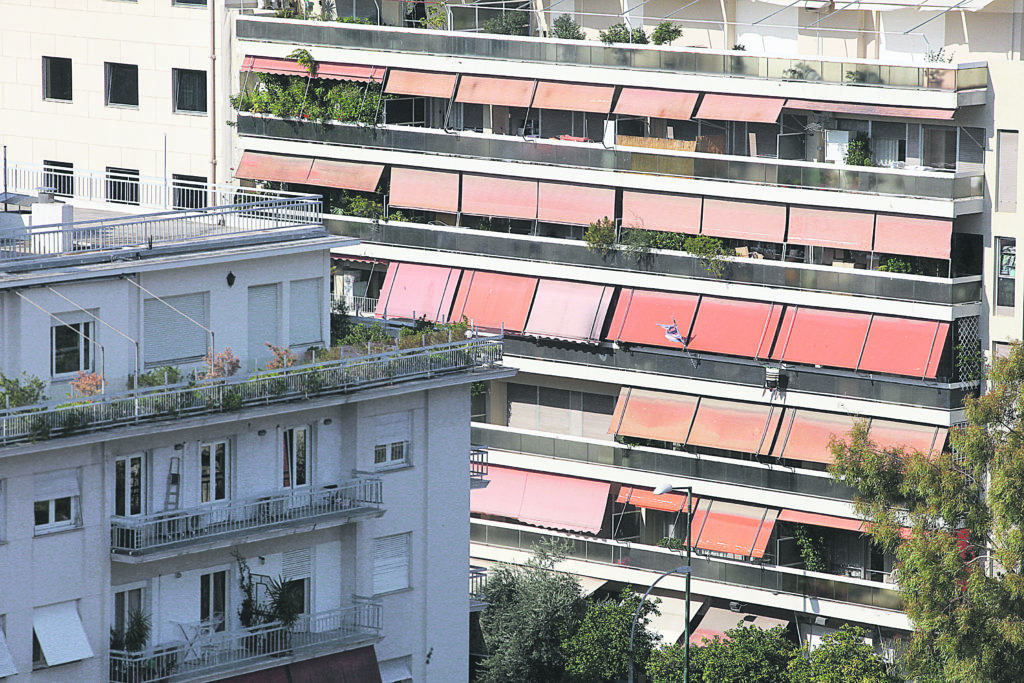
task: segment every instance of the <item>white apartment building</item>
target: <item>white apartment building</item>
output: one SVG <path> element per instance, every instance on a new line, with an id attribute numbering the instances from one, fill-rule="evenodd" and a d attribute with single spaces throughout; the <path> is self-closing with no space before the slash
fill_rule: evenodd
<path id="1" fill-rule="evenodd" d="M 50 398 L 0 410 L 0 679 L 14 681 L 275 681 L 331 675 L 343 681 L 446 681 L 466 679 L 470 603 L 467 511 L 470 485 L 469 424 L 469 383 L 500 377 L 500 340 L 482 337 L 408 348 L 346 349 L 341 357 L 329 357 L 329 249 L 354 241 L 328 235 L 320 220 L 320 197 L 274 193 L 244 194 L 222 187 L 218 208 L 132 215 L 108 211 L 103 218 L 73 221 L 69 204 L 36 203 L 31 214 L 4 213 L 0 253 L 0 369 L 9 379 L 37 375 Z M 209 348 L 235 356 L 240 370 L 231 377 L 161 380 L 160 372 L 200 370 Z M 267 343 L 296 353 L 296 364 L 259 374 L 269 359 Z M 272 606 L 275 586 L 294 596 L 290 624 Z M 81 374 L 104 379 L 101 394 L 74 393 Z M 151 625 L 140 644 L 129 633 L 141 612 Z M 129 391 L 138 372 L 156 385 Z M 315 364 L 302 353 L 320 348 Z"/>

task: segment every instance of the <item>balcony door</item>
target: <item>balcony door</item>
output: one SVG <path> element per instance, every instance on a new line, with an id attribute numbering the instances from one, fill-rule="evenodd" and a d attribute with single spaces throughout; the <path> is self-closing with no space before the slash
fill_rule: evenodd
<path id="1" fill-rule="evenodd" d="M 218 632 L 225 630 L 227 611 L 226 612 L 227 571 L 223 570 L 202 575 L 200 579 L 201 583 L 200 590 L 200 613 L 199 618 L 202 625 Z"/>
<path id="2" fill-rule="evenodd" d="M 230 467 L 229 456 L 229 443 L 225 440 L 203 443 L 200 446 L 200 500 L 202 504 L 213 503 L 227 500 L 229 496 Z"/>
<path id="3" fill-rule="evenodd" d="M 145 510 L 145 457 L 143 453 L 131 455 L 115 459 L 115 492 L 114 496 L 115 506 L 114 514 L 119 517 L 129 517 L 143 514 Z"/>

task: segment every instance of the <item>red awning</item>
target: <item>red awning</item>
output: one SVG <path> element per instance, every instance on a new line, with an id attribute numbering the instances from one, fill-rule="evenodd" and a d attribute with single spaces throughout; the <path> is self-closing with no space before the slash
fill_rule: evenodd
<path id="1" fill-rule="evenodd" d="M 493 176 L 463 174 L 463 187 L 462 212 L 473 215 L 506 217 L 533 220 L 537 215 L 538 193 L 538 182 L 531 180 L 522 180 Z"/>
<path id="2" fill-rule="evenodd" d="M 784 241 L 786 230 L 786 206 L 780 205 L 706 198 L 704 202 L 702 228 L 702 234 L 718 237 L 780 243 Z"/>
<path id="3" fill-rule="evenodd" d="M 487 486 L 471 489 L 471 499 L 470 512 L 475 514 L 518 519 L 522 508 L 524 491 L 525 492 L 528 471 L 490 465 L 488 469 Z"/>
<path id="4" fill-rule="evenodd" d="M 609 499 L 610 483 L 534 472 L 530 472 L 527 478 L 519 520 L 523 522 L 541 527 L 598 534 L 602 528 Z"/>
<path id="5" fill-rule="evenodd" d="M 599 341 L 615 287 L 540 279 L 525 328 L 526 335 L 581 341 Z"/>
<path id="6" fill-rule="evenodd" d="M 317 69 L 313 77 L 334 80 L 377 81 L 383 80 L 384 68 L 364 65 L 324 62 L 317 62 Z M 294 59 L 246 56 L 242 65 L 243 70 L 248 70 L 266 73 L 305 77 L 309 75 L 308 70 Z"/>
<path id="7" fill-rule="evenodd" d="M 828 209 L 820 209 L 794 206 L 790 209 L 788 239 L 790 243 L 867 251 L 871 251 L 874 225 L 874 214 L 869 212 L 847 211 Z"/>
<path id="8" fill-rule="evenodd" d="M 425 319 L 431 322 L 447 322 L 461 273 L 460 269 L 418 264 L 392 262 L 389 266 L 381 291 L 375 314 L 377 318 Z"/>
<path id="9" fill-rule="evenodd" d="M 793 307 L 788 307 L 783 318 L 778 336 L 773 348 L 771 358 L 786 361 L 856 369 L 868 330 L 871 316 L 867 314 Z"/>
<path id="10" fill-rule="evenodd" d="M 779 98 L 739 95 L 705 94 L 695 118 L 716 120 L 773 123 L 777 121 L 786 100 Z"/>
<path id="11" fill-rule="evenodd" d="M 685 444 L 688 436 L 692 419 L 697 407 L 698 398 L 693 396 L 660 392 L 636 388 L 622 387 L 608 432 L 612 434 Z"/>
<path id="12" fill-rule="evenodd" d="M 390 94 L 406 95 L 450 99 L 455 86 L 457 76 L 454 74 L 424 71 L 392 69 L 389 73 L 384 92 Z"/>
<path id="13" fill-rule="evenodd" d="M 876 316 L 872 319 L 858 370 L 924 377 L 935 377 L 948 335 L 949 323 L 882 316 Z"/>
<path id="14" fill-rule="evenodd" d="M 614 90 L 614 86 L 572 84 L 548 81 L 539 81 L 532 105 L 534 109 L 548 109 L 608 114 Z"/>
<path id="15" fill-rule="evenodd" d="M 882 449 L 903 447 L 908 452 L 919 451 L 926 454 L 938 453 L 944 446 L 948 432 L 948 428 L 884 420 L 875 418 L 871 420 L 868 432 L 869 438 Z"/>
<path id="16" fill-rule="evenodd" d="M 876 218 L 874 246 L 874 251 L 882 253 L 909 255 L 942 259 L 950 259 L 951 239 L 953 224 L 951 219 L 928 218 L 915 216 L 884 214 L 878 214 Z"/>
<path id="17" fill-rule="evenodd" d="M 657 495 L 650 489 L 622 486 L 615 502 L 623 504 L 629 504 L 639 507 L 667 512 L 678 512 L 685 509 L 687 496 L 678 494 L 668 493 Z M 694 509 L 699 499 L 691 496 L 690 510 Z"/>
<path id="18" fill-rule="evenodd" d="M 673 195 L 623 190 L 623 225 L 627 227 L 683 233 L 697 235 L 700 231 L 702 204 L 702 198 L 697 196 Z"/>
<path id="19" fill-rule="evenodd" d="M 295 661 L 288 664 L 289 679 L 290 683 L 382 683 L 375 648 L 371 645 L 312 659 Z"/>
<path id="20" fill-rule="evenodd" d="M 785 108 L 802 111 L 811 111 L 841 113 L 862 116 L 876 117 L 923 118 L 937 120 L 951 120 L 955 113 L 955 109 L 942 109 L 911 107 L 894 107 L 847 103 L 825 102 L 819 102 L 807 100 L 790 99 L 785 102 Z"/>
<path id="21" fill-rule="evenodd" d="M 611 188 L 540 182 L 539 188 L 537 218 L 541 221 L 577 225 L 587 225 L 604 217 L 613 217 L 615 208 L 615 190 Z"/>
<path id="22" fill-rule="evenodd" d="M 852 430 L 855 424 L 855 418 L 848 415 L 819 412 L 805 409 L 790 409 L 786 411 L 779 433 L 776 447 L 772 453 L 778 457 L 809 462 L 832 464 L 833 458 L 829 445 L 832 436 L 842 439 Z"/>
<path id="23" fill-rule="evenodd" d="M 701 499 L 693 517 L 693 535 L 696 539 L 695 547 L 707 550 L 757 558 L 763 557 L 778 513 L 763 507 L 715 500 Z"/>
<path id="24" fill-rule="evenodd" d="M 383 165 L 320 159 L 314 159 L 306 184 L 327 187 L 348 189 L 367 192 L 376 192 L 384 167 Z"/>
<path id="25" fill-rule="evenodd" d="M 245 151 L 234 174 L 236 178 L 306 184 L 313 162 L 313 158 L 305 157 L 284 156 L 266 153 Z"/>
<path id="26" fill-rule="evenodd" d="M 537 278 L 480 271 L 466 270 L 456 297 L 451 319 L 457 322 L 464 318 L 477 327 L 492 330 L 503 330 L 519 333 L 524 329 L 537 286 Z"/>
<path id="27" fill-rule="evenodd" d="M 520 107 L 529 107 L 532 100 L 535 86 L 535 81 L 527 79 L 496 77 L 472 76 L 462 76 L 457 89 L 456 102 L 503 106 Z"/>
<path id="28" fill-rule="evenodd" d="M 227 678 L 220 679 L 219 683 L 291 683 L 287 670 L 287 664 L 273 668 L 260 670 Z"/>
<path id="29" fill-rule="evenodd" d="M 609 340 L 674 348 L 684 348 L 681 343 L 669 340 L 666 336 L 666 330 L 660 325 L 671 325 L 674 320 L 682 337 L 688 337 L 699 297 L 695 295 L 671 293 L 627 288 L 621 288 L 611 324 L 607 336 Z"/>
<path id="30" fill-rule="evenodd" d="M 705 397 L 701 397 L 687 441 L 688 445 L 766 455 L 770 452 L 782 413 L 782 408 L 765 404 L 742 403 Z"/>
<path id="31" fill-rule="evenodd" d="M 717 298 L 708 296 L 702 296 L 696 313 L 688 349 L 757 358 L 767 358 L 782 315 L 783 306 L 778 304 Z"/>
<path id="32" fill-rule="evenodd" d="M 782 510 L 779 514 L 777 521 L 784 522 L 790 522 L 857 532 L 864 530 L 864 522 L 860 520 L 835 516 L 789 510 Z"/>
<path id="33" fill-rule="evenodd" d="M 394 167 L 391 172 L 389 206 L 454 213 L 459 211 L 460 175 L 456 172 L 446 172 Z"/>
<path id="34" fill-rule="evenodd" d="M 686 120 L 691 118 L 699 93 L 691 92 L 627 87 L 623 87 L 614 108 L 614 114 L 639 116 L 679 120 Z"/>

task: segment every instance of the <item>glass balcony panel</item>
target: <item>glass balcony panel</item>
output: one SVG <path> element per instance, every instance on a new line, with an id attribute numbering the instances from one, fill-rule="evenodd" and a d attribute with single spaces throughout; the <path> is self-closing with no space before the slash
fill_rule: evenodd
<path id="1" fill-rule="evenodd" d="M 695 53 L 695 65 L 694 69 L 696 73 L 711 74 L 719 74 L 728 73 L 725 67 L 724 56 L 722 55 L 703 53 Z"/>

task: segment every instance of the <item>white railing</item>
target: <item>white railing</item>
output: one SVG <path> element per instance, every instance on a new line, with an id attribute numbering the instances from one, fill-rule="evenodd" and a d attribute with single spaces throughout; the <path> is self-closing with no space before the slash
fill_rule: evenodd
<path id="1" fill-rule="evenodd" d="M 251 667 L 261 661 L 279 663 L 279 657 L 294 653 L 335 647 L 348 643 L 372 642 L 379 638 L 382 626 L 381 604 L 363 600 L 349 607 L 302 616 L 290 627 L 275 623 L 229 632 L 215 633 L 192 642 L 179 641 L 164 644 L 140 653 L 110 650 L 109 680 L 113 683 L 154 683 L 170 680 L 182 682 L 244 666 Z"/>
<path id="2" fill-rule="evenodd" d="M 195 210 L 166 212 L 77 222 L 64 225 L 58 224 L 0 230 L 0 262 L 42 259 L 71 254 L 78 255 L 105 251 L 148 250 L 171 244 L 189 244 L 199 240 L 240 236 L 263 232 L 321 224 L 322 199 L 315 194 L 300 197 L 271 199 Z"/>
<path id="3" fill-rule="evenodd" d="M 347 314 L 356 317 L 374 317 L 379 298 L 352 296 L 345 296 L 336 294 L 332 296 L 332 308 L 338 308 L 343 306 Z"/>
<path id="4" fill-rule="evenodd" d="M 116 517 L 111 520 L 111 551 L 116 554 L 139 555 L 194 542 L 217 538 L 238 532 L 283 525 L 331 515 L 361 516 L 375 514 L 380 510 L 382 502 L 382 484 L 380 479 L 367 478 L 355 480 L 333 487 L 292 491 L 278 494 L 249 497 L 224 503 L 133 517 Z"/>
<path id="5" fill-rule="evenodd" d="M 193 209 L 244 203 L 260 200 L 298 198 L 303 194 L 258 188 L 249 188 L 233 185 L 111 173 L 10 162 L 7 162 L 6 192 L 33 195 L 43 189 L 52 190 L 56 196 L 91 202 L 106 202 L 162 209 Z"/>
<path id="6" fill-rule="evenodd" d="M 77 433 L 165 419 L 238 410 L 246 407 L 294 400 L 316 395 L 341 393 L 493 365 L 502 360 L 502 336 L 488 336 L 369 355 L 358 355 L 331 361 L 200 382 L 192 385 L 185 383 L 137 391 L 102 395 L 70 402 L 49 402 L 0 411 L 0 443 L 7 445 L 64 436 Z"/>

